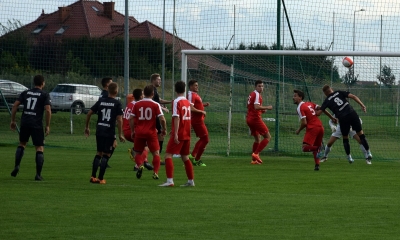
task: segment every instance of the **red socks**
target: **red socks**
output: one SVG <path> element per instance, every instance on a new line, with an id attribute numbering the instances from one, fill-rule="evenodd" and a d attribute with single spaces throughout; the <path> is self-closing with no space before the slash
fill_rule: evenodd
<path id="1" fill-rule="evenodd" d="M 166 158 L 165 161 L 165 166 L 167 178 L 173 178 L 174 167 L 173 163 L 172 158 Z"/>
<path id="2" fill-rule="evenodd" d="M 252 149 L 252 153 L 255 153 L 259 145 L 259 143 L 258 142 L 254 142 L 253 145 Z"/>
<path id="3" fill-rule="evenodd" d="M 254 152 L 255 154 L 259 154 L 268 144 L 269 142 L 270 141 L 266 138 L 262 140 L 259 144 L 257 148 Z M 254 149 L 254 145 L 253 143 L 253 147 Z"/>
<path id="4" fill-rule="evenodd" d="M 140 154 L 136 153 L 135 156 L 135 163 L 136 163 L 138 167 L 142 165 L 143 163 L 143 158 L 142 154 Z"/>
<path id="5" fill-rule="evenodd" d="M 154 172 L 158 174 L 160 166 L 160 157 L 159 155 L 155 155 L 153 158 L 152 165 L 153 163 Z"/>
<path id="6" fill-rule="evenodd" d="M 194 178 L 194 174 L 192 162 L 190 160 L 186 160 L 184 163 L 185 167 L 185 169 L 188 180 L 193 180 Z"/>

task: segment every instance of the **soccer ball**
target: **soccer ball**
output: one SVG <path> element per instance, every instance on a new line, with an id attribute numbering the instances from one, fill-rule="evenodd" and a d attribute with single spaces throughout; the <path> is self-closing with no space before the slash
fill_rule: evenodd
<path id="1" fill-rule="evenodd" d="M 342 64 L 347 68 L 351 68 L 353 66 L 353 62 L 354 63 L 352 58 L 350 57 L 345 57 L 344 59 L 343 57 Z"/>

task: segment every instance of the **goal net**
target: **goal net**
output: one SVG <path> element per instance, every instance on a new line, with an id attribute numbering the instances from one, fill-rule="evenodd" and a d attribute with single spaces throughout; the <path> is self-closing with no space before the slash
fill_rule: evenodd
<path id="1" fill-rule="evenodd" d="M 247 110 L 246 104 L 250 92 L 254 91 L 254 82 L 261 79 L 264 83 L 263 105 L 272 105 L 274 109 L 262 115 L 263 120 L 269 128 L 272 139 L 262 154 L 301 154 L 301 148 L 304 131 L 296 136 L 295 131 L 299 125 L 299 119 L 292 98 L 294 89 L 299 89 L 305 92 L 306 96 L 305 101 L 311 101 L 321 105 L 325 98 L 321 88 L 326 84 L 331 85 L 334 90 L 343 90 L 351 92 L 360 98 L 367 108 L 367 112 L 363 113 L 356 102 L 349 100 L 362 119 L 364 132 L 370 144 L 372 153 L 375 159 L 392 159 L 397 157 L 397 139 L 400 133 L 398 120 L 399 110 L 399 87 L 397 78 L 400 69 L 396 68 L 400 63 L 400 53 L 386 52 L 294 51 L 257 50 L 188 50 L 182 52 L 182 79 L 186 81 L 196 79 L 199 83 L 199 93 L 204 102 L 210 102 L 210 106 L 206 109 L 207 115 L 205 120 L 210 136 L 210 142 L 206 153 L 221 154 L 247 155 L 251 153 L 254 140 L 245 121 Z M 335 145 L 329 157 L 345 158 L 345 154 L 341 139 Z M 323 115 L 320 118 L 325 127 L 324 143 L 326 144 L 332 133 L 327 116 Z M 351 140 L 352 152 L 352 157 L 364 159 L 358 142 Z M 343 56 L 350 56 L 354 61 L 353 67 L 349 68 L 344 67 L 342 63 Z"/>

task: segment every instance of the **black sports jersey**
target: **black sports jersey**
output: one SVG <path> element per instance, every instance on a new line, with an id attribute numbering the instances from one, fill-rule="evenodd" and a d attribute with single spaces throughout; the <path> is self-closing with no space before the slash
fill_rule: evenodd
<path id="1" fill-rule="evenodd" d="M 160 103 L 160 98 L 156 87 L 154 87 L 154 95 L 152 99 L 154 101 L 158 103 Z M 159 119 L 157 116 L 156 121 L 156 128 L 159 134 L 160 132 L 161 134 L 161 124 Z"/>
<path id="2" fill-rule="evenodd" d="M 153 100 L 158 103 L 160 103 L 160 99 L 159 95 L 157 91 L 157 89 L 158 88 L 154 87 L 154 95 L 152 99 Z"/>
<path id="3" fill-rule="evenodd" d="M 116 119 L 118 115 L 123 115 L 121 102 L 113 98 L 108 97 L 106 98 L 100 98 L 90 109 L 95 113 L 97 113 L 98 117 L 96 129 L 96 136 L 111 137 L 115 137 L 115 131 Z"/>
<path id="4" fill-rule="evenodd" d="M 101 97 L 106 98 L 108 97 L 108 91 L 106 90 L 102 90 L 101 95 Z"/>
<path id="5" fill-rule="evenodd" d="M 354 112 L 354 110 L 347 100 L 348 96 L 351 93 L 344 91 L 336 91 L 327 96 L 321 107 L 321 110 L 326 110 L 324 109 L 329 108 L 335 115 L 339 119 L 353 112 Z"/>
<path id="6" fill-rule="evenodd" d="M 34 89 L 27 90 L 21 93 L 18 99 L 19 102 L 24 105 L 23 111 L 21 119 L 21 126 L 28 126 L 34 128 L 43 128 L 43 115 L 46 105 L 51 105 L 51 102 L 49 94 L 45 92 L 38 88 L 32 88 Z"/>

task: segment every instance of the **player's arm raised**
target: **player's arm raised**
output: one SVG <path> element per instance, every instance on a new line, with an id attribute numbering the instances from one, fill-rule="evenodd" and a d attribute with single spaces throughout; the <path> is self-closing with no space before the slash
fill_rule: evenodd
<path id="1" fill-rule="evenodd" d="M 350 98 L 357 102 L 361 107 L 363 112 L 366 112 L 366 107 L 362 102 L 356 95 L 349 93 L 348 96 L 348 98 Z"/>

